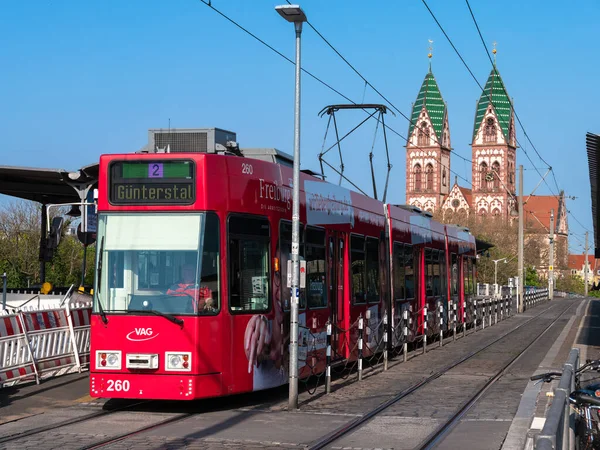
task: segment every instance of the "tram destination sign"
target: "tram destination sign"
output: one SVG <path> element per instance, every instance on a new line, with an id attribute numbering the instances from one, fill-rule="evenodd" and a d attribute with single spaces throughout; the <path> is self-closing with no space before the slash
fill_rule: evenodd
<path id="1" fill-rule="evenodd" d="M 120 205 L 167 205 L 171 204 L 186 205 L 194 203 L 195 199 L 195 166 L 193 161 L 187 160 L 144 160 L 142 161 L 115 161 L 110 164 L 109 171 L 109 199 L 111 204 Z"/>

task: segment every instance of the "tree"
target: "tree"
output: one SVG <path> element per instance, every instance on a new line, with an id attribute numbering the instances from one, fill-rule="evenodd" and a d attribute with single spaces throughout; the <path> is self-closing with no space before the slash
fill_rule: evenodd
<path id="1" fill-rule="evenodd" d="M 24 287 L 40 283 L 40 272 L 39 251 L 41 231 L 41 204 L 27 201 L 14 201 L 0 208 L 0 271 L 7 273 L 7 285 L 12 288 Z M 64 232 L 72 225 L 71 218 L 65 216 L 65 223 L 59 246 L 55 251 L 52 261 L 46 264 L 46 280 L 56 286 L 67 286 L 71 284 L 80 285 L 84 249 L 82 244 L 73 236 L 66 236 Z M 94 251 L 94 246 L 89 246 L 86 257 L 87 266 L 85 284 L 91 285 L 93 281 Z"/>

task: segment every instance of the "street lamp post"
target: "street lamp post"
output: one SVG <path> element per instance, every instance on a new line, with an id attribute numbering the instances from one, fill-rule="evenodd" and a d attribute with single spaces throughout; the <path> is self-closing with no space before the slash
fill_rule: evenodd
<path id="1" fill-rule="evenodd" d="M 494 260 L 493 261 L 495 265 L 495 279 L 494 277 L 495 282 L 495 286 L 497 286 L 497 266 L 498 262 L 503 261 L 506 263 L 507 263 L 507 259 L 505 258 L 500 258 L 502 259 Z"/>
<path id="2" fill-rule="evenodd" d="M 286 21 L 294 23 L 296 39 L 295 84 L 294 132 L 293 186 L 292 236 L 292 268 L 290 334 L 289 386 L 289 395 L 288 410 L 298 409 L 298 317 L 299 295 L 299 224 L 300 218 L 299 214 L 300 208 L 299 202 L 300 198 L 300 101 L 301 53 L 301 35 L 303 22 L 307 21 L 306 15 L 298 5 L 281 5 L 274 8 Z"/>

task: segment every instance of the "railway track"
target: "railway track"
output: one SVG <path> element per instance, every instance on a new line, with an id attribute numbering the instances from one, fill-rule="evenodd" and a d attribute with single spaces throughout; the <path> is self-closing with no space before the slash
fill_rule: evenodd
<path id="1" fill-rule="evenodd" d="M 367 413 L 314 442 L 309 446 L 309 450 L 320 450 L 328 447 L 344 438 L 363 426 L 382 412 L 411 394 L 434 381 L 454 368 L 468 361 L 538 318 L 550 310 L 561 305 L 552 305 L 496 339 L 482 348 L 472 352 L 416 383 Z M 480 389 L 465 402 L 461 406 L 451 417 L 428 436 L 418 448 L 423 449 L 432 449 L 451 432 L 461 419 L 496 382 L 526 353 L 529 348 L 539 341 L 555 323 L 564 316 L 575 303 L 571 303 L 521 351 L 492 376 L 481 389 Z"/>
<path id="2" fill-rule="evenodd" d="M 33 436 L 53 430 L 66 427 L 120 412 L 124 412 L 141 405 L 149 404 L 153 400 L 145 400 L 112 409 L 99 411 L 79 417 L 74 418 L 34 428 L 26 431 L 13 433 L 6 436 L 0 437 L 0 445 Z"/>
<path id="3" fill-rule="evenodd" d="M 380 413 L 409 395 L 437 379 L 452 369 L 480 354 L 495 344 L 509 336 L 554 308 L 560 308 L 562 304 L 555 304 L 550 306 L 507 332 L 482 348 L 473 351 L 410 387 L 376 408 L 319 440 L 312 443 L 309 448 L 313 450 L 325 448 L 330 446 L 361 427 Z M 460 407 L 447 422 L 440 426 L 425 440 L 420 448 L 427 449 L 432 448 L 447 436 L 469 410 L 485 393 L 531 346 L 540 340 L 543 336 L 574 304 L 570 304 L 521 351 L 491 377 L 481 389 Z M 89 449 L 105 448 L 114 444 L 121 445 L 125 444 L 127 439 L 132 438 L 140 434 L 183 421 L 199 413 L 201 411 L 184 411 L 135 429 L 115 435 L 92 438 L 87 442 L 76 448 Z M 117 408 L 97 412 L 80 417 L 0 438 L 0 444 L 18 441 L 25 438 L 88 421 L 92 421 L 119 412 L 127 412 L 152 401 L 143 401 Z"/>

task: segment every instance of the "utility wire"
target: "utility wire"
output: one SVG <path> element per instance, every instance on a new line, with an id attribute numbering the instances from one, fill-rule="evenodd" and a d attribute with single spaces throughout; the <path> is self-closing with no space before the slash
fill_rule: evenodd
<path id="1" fill-rule="evenodd" d="M 412 125 L 416 127 L 416 123 L 398 108 L 357 70 L 313 25 L 308 19 L 306 22 L 313 31 L 336 53 L 364 82 L 366 86 L 370 87 L 376 93 L 395 110 Z M 454 154 L 467 162 L 471 163 L 473 161 L 458 154 Z M 439 146 L 441 144 L 434 132 L 434 139 Z M 290 0 L 286 0 L 288 4 L 292 4 Z"/>
<path id="2" fill-rule="evenodd" d="M 433 12 L 427 4 L 426 0 L 421 0 L 438 26 L 468 71 L 476 83 L 482 91 L 483 94 L 485 94 L 485 90 L 476 77 L 452 41 Z M 525 155 L 532 165 L 532 166 L 536 166 L 535 165 L 522 145 L 521 147 Z M 493 106 L 495 110 L 496 106 L 491 97 L 488 93 L 488 98 L 490 102 Z M 517 139 L 515 135 L 515 138 L 517 145 L 520 145 Z M 497 113 L 497 116 L 499 122 L 501 121 L 500 117 Z M 538 174 L 542 177 L 541 173 L 538 170 Z M 512 110 L 514 111 L 514 107 Z"/>
<path id="3" fill-rule="evenodd" d="M 508 98 L 516 118 L 527 140 L 541 161 L 545 164 L 552 174 L 553 180 L 557 190 L 558 194 L 555 194 L 543 175 L 542 179 L 552 194 L 558 198 L 561 191 L 557 181 L 555 173 L 552 167 L 540 154 L 527 133 L 515 109 L 511 99 Z M 488 48 L 482 35 L 482 33 L 468 0 L 465 0 L 470 13 L 487 56 L 493 67 L 496 67 L 493 61 Z M 571 217 L 585 229 L 588 229 L 568 210 L 567 210 Z M 423 1 L 432 15 L 433 16 L 432 12 L 427 5 L 424 0 Z M 525 153 L 530 161 L 531 163 L 531 160 L 523 147 L 524 154 Z M 538 169 L 534 167 L 535 170 L 541 175 Z M 446 36 L 449 41 L 449 37 L 446 34 Z M 454 45 L 453 48 L 457 51 Z"/>
<path id="4" fill-rule="evenodd" d="M 465 0 L 470 13 L 478 33 L 487 55 L 490 62 L 494 67 L 495 65 L 493 61 L 478 24 L 468 0 Z M 547 163 L 538 151 L 533 143 L 529 137 L 515 109 L 511 99 L 509 97 L 509 102 L 510 102 L 518 122 L 521 127 L 524 134 L 530 144 L 541 161 L 546 164 L 548 168 L 552 169 L 551 165 Z"/>
<path id="5" fill-rule="evenodd" d="M 210 1 L 204 0 L 199 0 L 204 4 L 210 8 L 222 17 L 243 31 L 268 48 L 287 61 L 295 66 L 295 62 L 280 52 L 263 40 L 231 18 L 213 6 Z M 301 68 L 302 71 L 349 102 L 353 104 L 358 104 L 348 97 L 304 68 Z M 394 134 L 398 136 L 408 143 L 408 139 L 385 123 L 386 128 Z M 448 171 L 467 183 L 471 185 L 471 182 L 459 174 L 448 167 Z M 386 101 L 404 117 L 406 116 L 386 99 Z M 456 155 L 471 163 L 472 161 L 458 155 Z M 419 149 L 423 150 L 421 147 L 415 146 L 415 149 Z M 365 80 L 368 85 L 372 87 L 372 85 Z M 440 158 L 438 162 L 443 165 Z M 312 25 L 309 24 L 313 29 Z M 317 32 L 321 37 L 320 33 Z"/>

